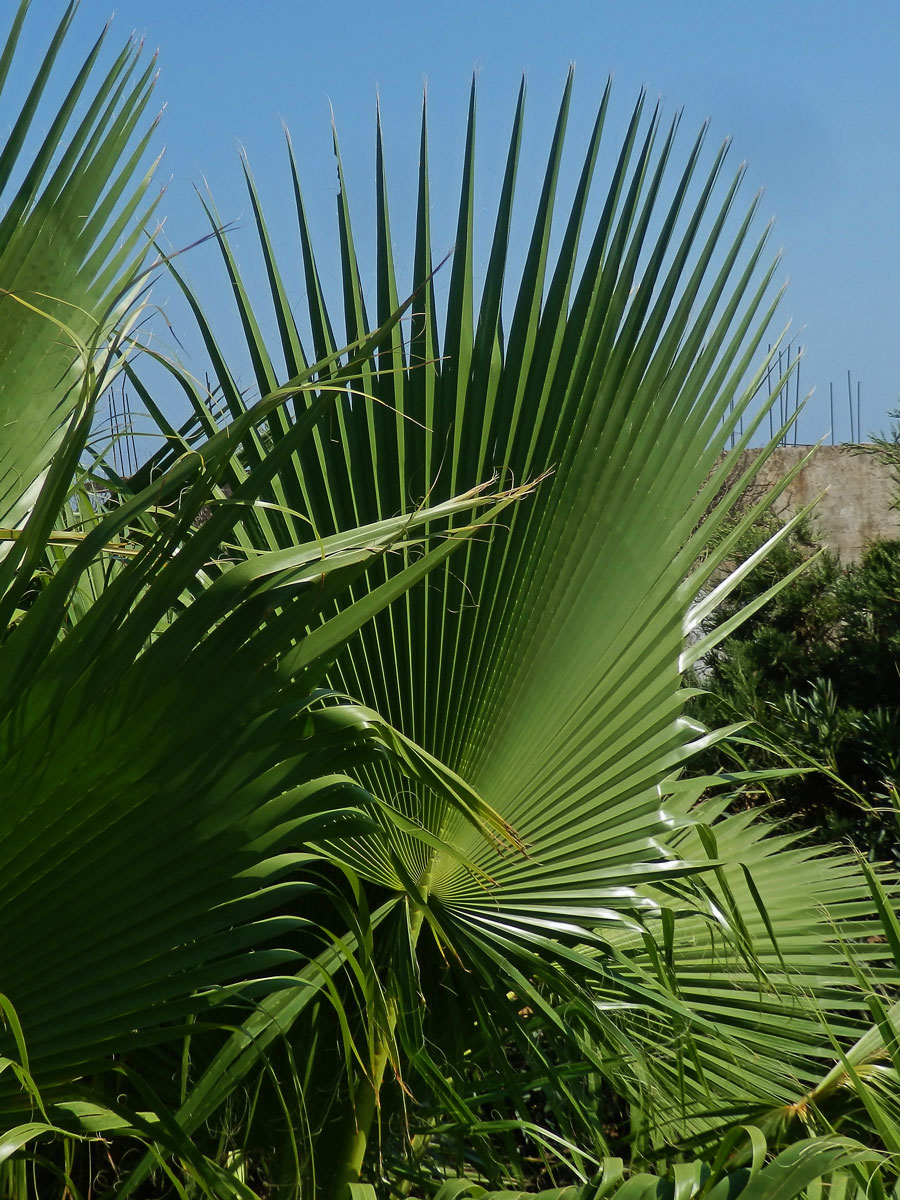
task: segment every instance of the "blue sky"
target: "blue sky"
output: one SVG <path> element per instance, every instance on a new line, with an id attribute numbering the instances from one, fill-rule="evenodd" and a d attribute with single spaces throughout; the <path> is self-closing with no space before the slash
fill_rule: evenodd
<path id="1" fill-rule="evenodd" d="M 803 442 L 827 433 L 829 381 L 836 385 L 836 440 L 848 438 L 847 370 L 861 383 L 863 432 L 883 427 L 900 394 L 898 303 L 900 290 L 900 80 L 900 7 L 895 0 L 797 0 L 738 2 L 567 0 L 395 0 L 310 3 L 294 0 L 118 0 L 111 39 L 117 44 L 135 29 L 160 51 L 159 101 L 167 103 L 164 122 L 167 230 L 174 242 L 187 242 L 205 230 L 192 185 L 208 180 L 223 218 L 240 221 L 248 212 L 238 170 L 237 143 L 246 146 L 284 255 L 294 254 L 280 121 L 290 126 L 306 184 L 313 225 L 326 254 L 332 242 L 335 181 L 329 126 L 329 102 L 334 108 L 351 190 L 363 233 L 371 206 L 374 99 L 380 93 L 395 204 L 395 237 L 411 208 L 422 86 L 427 78 L 432 156 L 438 170 L 433 221 L 453 241 L 451 188 L 458 175 L 469 81 L 476 71 L 479 91 L 479 157 L 486 212 L 498 177 L 519 79 L 524 71 L 528 88 L 528 133 L 521 167 L 526 186 L 540 168 L 568 65 L 577 64 L 571 139 L 583 145 L 609 72 L 614 74 L 613 144 L 642 84 L 663 98 L 668 114 L 683 106 L 685 138 L 709 117 L 711 143 L 733 137 L 732 161 L 749 160 L 745 199 L 764 186 L 763 214 L 776 216 L 775 243 L 784 249 L 782 276 L 791 280 L 782 314 L 793 319 L 792 340 L 806 346 L 800 390 L 817 389 L 800 429 Z M 82 0 L 75 50 L 82 50 L 109 15 L 113 0 Z M 56 0 L 35 0 L 35 13 L 57 14 Z M 200 253 L 189 267 L 204 285 L 207 268 Z"/>

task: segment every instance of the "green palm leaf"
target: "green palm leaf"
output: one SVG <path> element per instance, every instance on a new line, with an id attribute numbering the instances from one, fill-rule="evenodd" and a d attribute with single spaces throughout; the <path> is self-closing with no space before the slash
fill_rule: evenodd
<path id="1" fill-rule="evenodd" d="M 139 46 L 128 44 L 105 70 L 101 65 L 102 36 L 94 45 L 55 114 L 51 114 L 38 149 L 31 155 L 28 139 L 59 52 L 73 19 L 77 4 L 67 6 L 25 97 L 16 99 L 9 135 L 0 154 L 0 281 L 0 421 L 5 432 L 0 453 L 0 526 L 17 527 L 31 509 L 44 474 L 79 403 L 82 375 L 104 342 L 113 320 L 123 313 L 147 248 L 143 229 L 156 202 L 146 197 L 152 171 L 142 175 L 140 166 L 154 128 L 138 133 L 151 92 L 154 63 L 141 64 Z M 30 2 L 23 0 L 7 15 L 0 75 L 0 93 L 13 104 L 7 78 Z M 22 396 L 28 394 L 27 418 L 22 411 Z"/>
<path id="2" fill-rule="evenodd" d="M 323 533 L 409 509 L 411 499 L 448 497 L 497 471 L 518 481 L 552 469 L 535 498 L 376 618 L 335 662 L 332 684 L 371 705 L 475 785 L 521 835 L 528 853 L 501 857 L 434 794 L 410 790 L 387 768 L 362 772 L 368 786 L 454 849 L 449 854 L 382 821 L 387 835 L 329 841 L 328 852 L 379 887 L 409 897 L 411 929 L 427 924 L 446 960 L 408 959 L 409 936 L 398 932 L 389 970 L 406 1002 L 399 1032 L 428 1093 L 458 1108 L 461 1132 L 475 1120 L 461 1076 L 455 1102 L 442 1079 L 465 1045 L 430 1066 L 414 998 L 423 989 L 445 1032 L 455 1020 L 439 983 L 449 975 L 486 1030 L 498 977 L 511 996 L 497 1032 L 497 1056 L 522 1004 L 540 1016 L 539 1033 L 518 1030 L 530 1054 L 541 1058 L 538 1039 L 584 1032 L 580 1053 L 641 1109 L 656 1100 L 661 1128 L 702 1129 L 712 1096 L 745 1111 L 790 1098 L 814 1081 L 831 1048 L 822 1044 L 821 1013 L 836 1014 L 836 1036 L 854 1040 L 868 1019 L 863 996 L 843 955 L 841 937 L 862 948 L 874 928 L 864 883 L 846 858 L 814 858 L 745 818 L 723 818 L 721 804 L 691 811 L 702 786 L 685 788 L 676 777 L 705 735 L 681 717 L 680 671 L 706 644 L 685 651 L 685 633 L 733 583 L 716 576 L 735 542 L 773 497 L 763 497 L 721 534 L 760 462 L 733 482 L 734 467 L 767 409 L 753 404 L 766 369 L 755 361 L 775 305 L 763 235 L 752 233 L 756 202 L 743 213 L 734 206 L 743 171 L 724 177 L 725 148 L 707 160 L 701 135 L 669 185 L 675 134 L 638 102 L 593 228 L 585 226 L 608 100 L 604 96 L 572 203 L 556 224 L 555 197 L 570 100 L 569 78 L 520 279 L 513 277 L 508 255 L 525 95 L 519 97 L 479 304 L 474 267 L 474 93 L 471 104 L 454 253 L 445 306 L 436 298 L 424 121 L 414 251 L 414 315 L 404 335 L 396 324 L 362 368 L 360 391 L 272 480 L 270 513 L 244 520 L 241 538 L 254 551 L 291 542 L 298 512 Z M 363 335 L 371 308 L 362 292 L 343 168 L 337 155 L 343 334 L 328 308 L 291 154 L 308 309 L 309 351 L 303 345 L 251 174 L 247 176 L 282 354 L 276 363 L 214 208 L 209 209 L 234 291 L 260 394 L 308 360 Z M 375 319 L 385 321 L 398 296 L 380 124 L 377 131 Z M 251 433 L 226 471 L 228 489 L 302 417 L 297 407 Z M 222 401 L 233 418 L 245 410 L 234 375 L 185 279 L 177 278 L 200 320 Z M 211 404 L 194 390 L 192 418 L 145 470 L 158 470 L 217 425 Z M 194 1128 L 205 1110 L 194 1105 L 182 1114 Z M 560 996 L 576 1007 L 561 1021 Z"/>
<path id="3" fill-rule="evenodd" d="M 533 503 L 521 508 L 367 625 L 329 673 L 334 686 L 374 707 L 475 785 L 521 835 L 528 853 L 501 857 L 433 793 L 411 791 L 386 767 L 362 772 L 366 785 L 453 849 L 447 854 L 382 818 L 385 835 L 329 841 L 327 851 L 376 886 L 410 899 L 410 929 L 426 923 L 447 959 L 438 969 L 407 959 L 409 936 L 396 931 L 395 985 L 412 999 L 421 988 L 436 1005 L 435 985 L 448 969 L 469 1005 L 483 1002 L 499 977 L 513 996 L 505 1020 L 526 1003 L 558 1037 L 570 1032 L 555 1010 L 561 992 L 576 1005 L 590 1060 L 636 1103 L 659 1098 L 663 1112 L 700 1113 L 714 1093 L 750 1107 L 815 1077 L 822 1055 L 820 1012 L 843 1006 L 842 1037 L 862 1032 L 864 1003 L 833 931 L 864 940 L 871 906 L 859 877 L 840 859 L 813 860 L 744 820 L 720 826 L 722 806 L 691 812 L 692 791 L 676 779 L 705 735 L 681 717 L 680 670 L 706 646 L 685 649 L 685 633 L 729 583 L 716 577 L 736 540 L 773 497 L 763 497 L 721 535 L 757 466 L 732 481 L 734 467 L 767 410 L 753 404 L 766 370 L 754 364 L 775 306 L 763 235 L 754 235 L 755 201 L 743 214 L 734 206 L 743 171 L 724 178 L 725 149 L 706 159 L 701 135 L 668 185 L 676 130 L 637 104 L 592 231 L 585 228 L 607 104 L 604 99 L 553 254 L 555 193 L 571 94 L 568 80 L 520 280 L 512 277 L 508 256 L 524 98 L 520 95 L 479 305 L 474 268 L 474 95 L 446 306 L 436 299 L 424 122 L 414 254 L 414 313 L 408 328 L 393 325 L 360 368 L 360 392 L 282 466 L 265 496 L 269 509 L 245 516 L 237 539 L 251 554 L 296 540 L 298 514 L 323 534 L 451 495 L 496 472 L 520 481 L 551 468 Z M 342 166 L 338 155 L 343 334 L 329 313 L 291 154 L 308 309 L 309 351 L 303 345 L 251 174 L 246 172 L 281 348 L 277 363 L 214 209 L 208 209 L 235 294 L 260 395 L 305 363 L 363 335 L 368 323 Z M 235 375 L 186 280 L 175 275 L 199 320 L 215 375 L 215 403 L 188 386 L 193 415 L 134 481 L 135 487 L 215 430 L 218 398 L 233 419 L 246 410 Z M 375 314 L 382 322 L 398 303 L 381 129 L 377 134 Z M 249 432 L 221 478 L 225 496 L 304 418 L 296 404 Z M 449 1102 L 415 1019 L 401 1035 L 426 1084 Z M 755 1063 L 742 1084 L 716 1057 L 723 1060 Z M 765 1007 L 749 1000 L 762 979 L 773 994 Z M 689 832 L 698 821 L 716 825 L 712 836 Z M 384 562 L 385 587 L 400 562 Z"/>
<path id="4" fill-rule="evenodd" d="M 873 1186 L 871 1164 L 877 1164 L 878 1156 L 859 1143 L 848 1139 L 823 1137 L 799 1140 L 767 1164 L 754 1160 L 753 1167 L 723 1170 L 721 1165 L 698 1161 L 677 1163 L 668 1173 L 633 1172 L 624 1178 L 622 1159 L 607 1159 L 595 1179 L 583 1185 L 534 1191 L 489 1190 L 476 1183 L 461 1179 L 447 1181 L 437 1191 L 435 1200 L 512 1200 L 539 1197 L 550 1200 L 692 1200 L 696 1197 L 708 1197 L 712 1200 L 741 1197 L 745 1200 L 791 1200 L 798 1195 L 811 1198 L 821 1196 L 823 1181 L 837 1194 L 855 1196 L 866 1194 L 866 1184 Z M 721 1148 L 727 1152 L 737 1139 L 731 1136 Z M 743 1128 L 735 1131 L 742 1139 L 746 1134 Z M 760 1131 L 748 1128 L 746 1132 L 755 1135 Z M 863 1173 L 858 1164 L 865 1164 L 868 1170 Z"/>

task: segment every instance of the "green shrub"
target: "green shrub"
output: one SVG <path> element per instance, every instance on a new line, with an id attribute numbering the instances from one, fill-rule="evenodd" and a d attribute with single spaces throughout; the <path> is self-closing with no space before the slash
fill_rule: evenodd
<path id="1" fill-rule="evenodd" d="M 731 769 L 737 761 L 751 769 L 770 769 L 784 763 L 808 769 L 804 774 L 785 776 L 771 792 L 788 821 L 821 841 L 848 835 L 868 851 L 885 850 L 894 836 L 881 811 L 887 790 L 900 782 L 900 707 L 897 702 L 900 671 L 900 541 L 878 540 L 869 545 L 860 561 L 845 567 L 818 543 L 813 527 L 807 521 L 781 543 L 731 594 L 709 623 L 716 628 L 789 572 L 808 562 L 808 567 L 708 656 L 693 680 L 706 690 L 693 701 L 693 713 L 712 728 L 730 721 L 748 720 L 748 726 L 736 737 L 706 753 L 702 766 Z M 735 556 L 745 557 L 775 531 L 778 522 L 772 515 L 754 529 Z"/>

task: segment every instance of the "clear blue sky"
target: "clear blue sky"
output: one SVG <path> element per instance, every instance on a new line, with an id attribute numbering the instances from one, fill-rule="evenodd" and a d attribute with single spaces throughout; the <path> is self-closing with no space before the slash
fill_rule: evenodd
<path id="1" fill-rule="evenodd" d="M 783 315 L 793 317 L 794 338 L 807 348 L 800 389 L 817 389 L 800 431 L 803 442 L 823 435 L 828 427 L 828 381 L 839 395 L 837 440 L 847 439 L 846 372 L 861 382 L 864 433 L 881 427 L 900 396 L 900 225 L 900 7 L 895 0 L 756 0 L 751 4 L 721 0 L 592 0 L 380 0 L 319 0 L 118 0 L 112 38 L 115 44 L 137 29 L 160 54 L 159 100 L 167 104 L 161 135 L 167 147 L 163 175 L 173 177 L 165 201 L 171 239 L 186 242 L 205 229 L 191 186 L 207 177 L 223 217 L 236 220 L 247 215 L 237 164 L 238 141 L 246 147 L 286 254 L 293 248 L 280 121 L 291 127 L 316 228 L 326 247 L 332 242 L 335 181 L 329 129 L 329 101 L 334 107 L 353 199 L 364 231 L 371 207 L 373 99 L 380 92 L 395 202 L 394 237 L 412 191 L 422 82 L 428 80 L 432 156 L 450 187 L 457 178 L 469 81 L 474 68 L 479 84 L 479 157 L 485 188 L 495 186 L 520 75 L 528 77 L 528 136 L 522 170 L 539 167 L 569 62 L 577 64 L 572 141 L 584 140 L 608 73 L 615 78 L 612 132 L 618 132 L 641 84 L 663 97 L 669 113 L 683 106 L 685 132 L 710 117 L 712 142 L 733 136 L 733 161 L 749 160 L 746 200 L 764 186 L 763 213 L 776 216 L 775 241 L 785 250 L 783 275 L 791 280 Z M 114 0 L 83 0 L 77 23 L 82 46 L 107 18 Z M 436 196 L 434 218 L 452 244 L 452 199 Z M 57 0 L 35 0 L 35 12 L 57 15 Z"/>

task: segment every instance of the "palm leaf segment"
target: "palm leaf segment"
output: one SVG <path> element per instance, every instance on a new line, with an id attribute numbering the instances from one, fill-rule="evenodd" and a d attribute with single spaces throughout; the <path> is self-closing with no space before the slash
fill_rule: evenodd
<path id="1" fill-rule="evenodd" d="M 493 987 L 498 976 L 524 1002 L 544 1004 L 532 981 L 543 976 L 554 988 L 595 990 L 588 1019 L 620 1056 L 643 1039 L 672 1051 L 648 1058 L 649 1082 L 684 1105 L 707 1094 L 702 1060 L 678 1049 L 691 1025 L 726 1055 L 758 1064 L 741 1079 L 729 1068 L 712 1074 L 737 1104 L 792 1097 L 798 1079 L 816 1077 L 821 1031 L 817 1008 L 843 1006 L 845 1033 L 861 1032 L 860 1002 L 835 931 L 864 947 L 871 904 L 856 873 L 842 859 L 788 853 L 761 828 L 742 842 L 724 826 L 718 839 L 681 831 L 702 785 L 686 790 L 675 778 L 703 734 L 681 717 L 680 669 L 707 649 L 702 638 L 684 650 L 696 596 L 707 590 L 733 544 L 772 497 L 750 507 L 727 537 L 720 534 L 754 468 L 729 487 L 737 459 L 767 410 L 750 411 L 765 370 L 751 367 L 774 309 L 765 235 L 752 234 L 755 201 L 744 215 L 733 211 L 742 171 L 722 186 L 725 148 L 705 165 L 701 135 L 672 187 L 667 184 L 676 132 L 636 105 L 592 233 L 585 233 L 608 99 L 605 95 L 554 255 L 554 210 L 572 78 L 564 95 L 520 282 L 507 278 L 524 97 L 520 94 L 479 306 L 474 306 L 474 94 L 470 109 L 456 241 L 444 302 L 434 280 L 426 132 L 423 124 L 413 276 L 417 292 L 412 321 L 384 338 L 361 372 L 359 391 L 273 481 L 267 512 L 244 521 L 241 536 L 249 550 L 291 542 L 299 513 L 322 534 L 445 496 L 497 472 L 521 481 L 551 468 L 534 501 L 512 513 L 504 527 L 472 541 L 428 583 L 383 612 L 338 659 L 329 678 L 337 688 L 363 699 L 473 783 L 522 836 L 528 853 L 499 858 L 430 793 L 412 792 L 388 771 L 364 776 L 382 796 L 456 848 L 477 870 L 395 831 L 386 839 L 341 839 L 330 851 L 374 882 L 411 897 L 447 954 Z M 225 235 L 218 232 L 259 392 L 363 332 L 373 320 L 363 292 L 340 156 L 338 206 L 343 286 L 343 335 L 329 314 L 291 153 L 312 349 L 304 352 L 249 169 L 246 173 L 285 365 L 275 366 Z M 187 387 L 195 415 L 149 468 L 156 469 L 215 428 L 217 403 L 234 417 L 246 408 L 236 378 L 187 285 L 181 282 L 202 326 L 216 378 L 216 402 Z M 395 310 L 398 298 L 381 130 L 378 126 L 375 324 Z M 268 445 L 288 436 L 299 409 L 255 430 L 231 464 L 226 489 L 237 488 Z M 767 988 L 766 1018 L 756 1018 L 759 986 Z M 624 1040 L 603 1015 L 611 1010 L 624 1021 Z"/>

